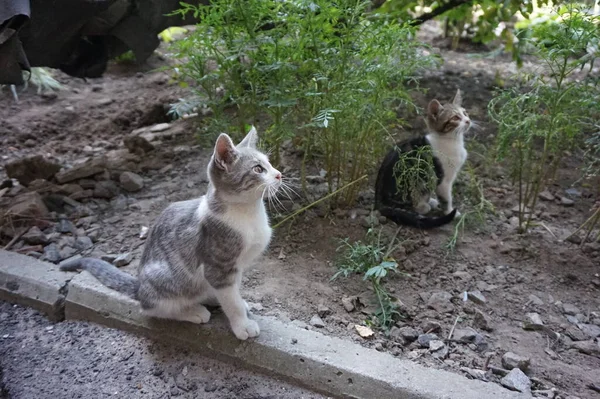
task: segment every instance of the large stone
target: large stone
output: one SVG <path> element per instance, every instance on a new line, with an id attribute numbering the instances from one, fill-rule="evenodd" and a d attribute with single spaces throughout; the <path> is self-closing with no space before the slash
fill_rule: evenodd
<path id="1" fill-rule="evenodd" d="M 439 291 L 441 292 L 436 292 L 432 294 L 427 302 L 428 307 L 432 308 L 440 313 L 449 313 L 453 311 L 454 307 L 450 300 L 452 299 L 452 295 L 445 291 Z"/>
<path id="2" fill-rule="evenodd" d="M 124 172 L 120 175 L 119 179 L 121 186 L 127 191 L 132 192 L 136 192 L 140 190 L 144 187 L 144 181 L 142 177 L 135 173 L 131 172 Z"/>
<path id="3" fill-rule="evenodd" d="M 57 181 L 62 184 L 70 182 L 76 180 L 81 179 L 95 175 L 104 171 L 106 167 L 106 158 L 103 156 L 99 156 L 91 159 L 85 162 L 74 165 L 71 169 L 64 169 L 57 173 L 56 176 Z"/>
<path id="4" fill-rule="evenodd" d="M 530 358 L 518 355 L 512 352 L 506 352 L 502 357 L 501 361 L 504 368 L 510 370 L 516 368 L 520 369 L 524 372 L 528 370 L 530 363 Z"/>
<path id="5" fill-rule="evenodd" d="M 594 339 L 592 338 L 600 337 L 600 326 L 593 324 L 578 324 L 578 327 L 586 337 L 590 338 Z"/>
<path id="6" fill-rule="evenodd" d="M 501 384 L 507 388 L 511 390 L 522 392 L 530 392 L 531 386 L 531 380 L 518 368 L 514 368 L 501 380 Z"/>
<path id="7" fill-rule="evenodd" d="M 109 151 L 105 156 L 106 162 L 106 168 L 112 171 L 128 171 L 137 170 L 138 168 L 137 163 L 141 160 L 138 156 L 129 152 L 127 149 L 123 149 Z"/>
<path id="8" fill-rule="evenodd" d="M 64 301 L 66 293 L 66 285 L 72 276 L 62 272 L 54 265 L 37 260 L 31 257 L 0 250 L 0 300 L 6 301 L 32 307 L 47 314 L 52 320 L 62 320 L 64 316 Z"/>
<path id="9" fill-rule="evenodd" d="M 582 341 L 574 342 L 570 345 L 572 349 L 576 349 L 580 352 L 588 355 L 593 356 L 600 358 L 600 341 L 590 340 L 588 341 Z"/>
<path id="10" fill-rule="evenodd" d="M 34 226 L 26 232 L 22 237 L 25 242 L 30 245 L 44 245 L 48 244 L 49 240 L 47 236 L 36 226 Z"/>
<path id="11" fill-rule="evenodd" d="M 14 225 L 33 225 L 44 226 L 48 224 L 45 220 L 49 212 L 41 196 L 36 192 L 29 192 L 27 193 L 21 194 L 14 198 L 7 212 L 6 212 L 4 221 L 0 220 L 1 224 L 10 222 Z"/>
<path id="12" fill-rule="evenodd" d="M 48 179 L 53 177 L 62 168 L 59 164 L 45 159 L 41 154 L 21 159 L 9 163 L 4 166 L 8 177 L 16 179 L 22 184 L 27 186 L 33 181 L 37 179 Z"/>
<path id="13" fill-rule="evenodd" d="M 424 348 L 429 348 L 429 345 L 431 341 L 435 341 L 439 340 L 439 337 L 435 334 L 421 334 L 420 336 L 419 334 L 417 341 L 420 346 Z"/>
<path id="14" fill-rule="evenodd" d="M 119 193 L 119 189 L 117 185 L 113 181 L 109 180 L 106 180 L 97 182 L 93 193 L 94 197 L 110 199 L 116 197 Z"/>

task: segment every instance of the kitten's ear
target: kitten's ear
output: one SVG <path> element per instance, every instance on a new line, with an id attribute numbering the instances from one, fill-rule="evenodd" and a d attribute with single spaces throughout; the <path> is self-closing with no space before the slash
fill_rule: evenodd
<path id="1" fill-rule="evenodd" d="M 250 130 L 243 140 L 238 144 L 238 148 L 247 147 L 255 148 L 258 140 L 258 135 L 255 127 L 253 125 Z"/>
<path id="2" fill-rule="evenodd" d="M 441 111 L 442 111 L 443 107 L 439 101 L 435 99 L 431 100 L 428 106 L 427 110 L 429 115 L 435 118 L 437 118 L 437 117 Z"/>
<path id="3" fill-rule="evenodd" d="M 213 156 L 215 165 L 223 170 L 228 171 L 229 167 L 234 161 L 237 155 L 237 151 L 230 137 L 226 133 L 221 133 L 217 139 L 215 147 Z"/>
<path id="4" fill-rule="evenodd" d="M 457 106 L 461 106 L 462 104 L 462 94 L 459 88 L 457 91 L 453 100 L 452 99 L 452 104 Z"/>

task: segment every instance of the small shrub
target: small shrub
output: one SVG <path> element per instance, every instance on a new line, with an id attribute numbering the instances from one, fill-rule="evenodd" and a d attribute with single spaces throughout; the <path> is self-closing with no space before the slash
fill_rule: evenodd
<path id="1" fill-rule="evenodd" d="M 347 239 L 342 240 L 338 251 L 340 255 L 337 262 L 338 271 L 333 275 L 332 280 L 341 276 L 346 277 L 355 274 L 363 275 L 363 280 L 370 282 L 377 299 L 376 309 L 373 315 L 377 326 L 387 332 L 402 315 L 399 310 L 397 300 L 384 288 L 384 283 L 389 273 L 398 273 L 398 263 L 389 255 L 398 247 L 399 243 L 395 235 L 387 246 L 382 240 L 381 231 L 377 234 L 371 229 L 367 232 L 366 243 L 359 241 L 352 243 Z"/>
<path id="2" fill-rule="evenodd" d="M 206 97 L 206 102 L 213 110 L 215 119 L 223 118 L 225 107 L 236 108 L 236 123 L 241 133 L 245 124 L 263 120 L 263 138 L 272 150 L 274 164 L 279 164 L 281 143 L 289 139 L 303 150 L 304 156 L 302 171 L 303 188 L 309 163 L 315 162 L 326 170 L 330 192 L 360 178 L 378 163 L 388 141 L 387 128 L 396 122 L 395 107 L 412 105 L 403 84 L 414 79 L 416 71 L 435 64 L 435 59 L 424 54 L 414 38 L 414 29 L 385 19 L 369 18 L 369 1 L 343 0 L 333 3 L 329 1 L 215 0 L 209 6 L 184 4 L 180 14 L 193 13 L 199 21 L 193 33 L 175 44 L 176 54 L 183 62 L 178 69 L 182 76 L 196 82 L 195 96 Z M 362 185 L 353 185 L 336 196 L 335 200 L 342 204 L 353 204 Z"/>
<path id="3" fill-rule="evenodd" d="M 589 119 L 597 106 L 600 94 L 596 87 L 569 78 L 573 72 L 593 63 L 597 53 L 590 51 L 598 42 L 600 36 L 596 23 L 598 18 L 572 8 L 562 10 L 557 21 L 535 27 L 533 43 L 548 75 L 543 70 L 536 76 L 525 76 L 522 87 L 501 91 L 489 104 L 489 115 L 499 126 L 497 150 L 499 159 L 509 162 L 512 177 L 519 189 L 519 225 L 521 231 L 528 231 L 536 206 L 539 193 L 554 176 L 565 152 L 580 144 L 582 134 L 589 126 Z"/>

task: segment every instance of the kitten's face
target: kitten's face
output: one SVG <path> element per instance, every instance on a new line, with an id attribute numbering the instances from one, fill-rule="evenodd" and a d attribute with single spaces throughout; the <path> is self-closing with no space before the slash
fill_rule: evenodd
<path id="1" fill-rule="evenodd" d="M 448 103 L 442 106 L 437 100 L 433 100 L 429 103 L 427 111 L 427 122 L 429 129 L 441 135 L 459 134 L 463 134 L 467 132 L 471 126 L 471 120 L 466 111 L 462 106 L 462 96 L 460 90 L 457 90 L 457 93 L 451 103 Z"/>
<path id="2" fill-rule="evenodd" d="M 217 140 L 214 152 L 208 167 L 208 175 L 210 180 L 217 192 L 224 196 L 229 200 L 237 202 L 253 202 L 265 196 L 274 195 L 279 189 L 282 183 L 282 174 L 270 164 L 267 156 L 256 148 L 257 136 L 256 130 L 253 126 L 249 133 L 236 147 L 227 134 L 221 134 Z"/>

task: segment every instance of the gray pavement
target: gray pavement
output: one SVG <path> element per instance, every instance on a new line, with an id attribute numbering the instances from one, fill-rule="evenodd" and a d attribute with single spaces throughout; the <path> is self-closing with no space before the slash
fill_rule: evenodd
<path id="1" fill-rule="evenodd" d="M 0 301 L 0 398 L 20 399 L 115 398 L 176 398 L 237 399 L 321 399 L 326 397 L 290 385 L 274 378 L 269 378 L 226 363 L 200 356 L 196 353 L 159 343 L 143 337 L 86 322 L 68 321 L 54 324 L 36 311 Z M 6 392 L 2 393 L 2 381 Z"/>

